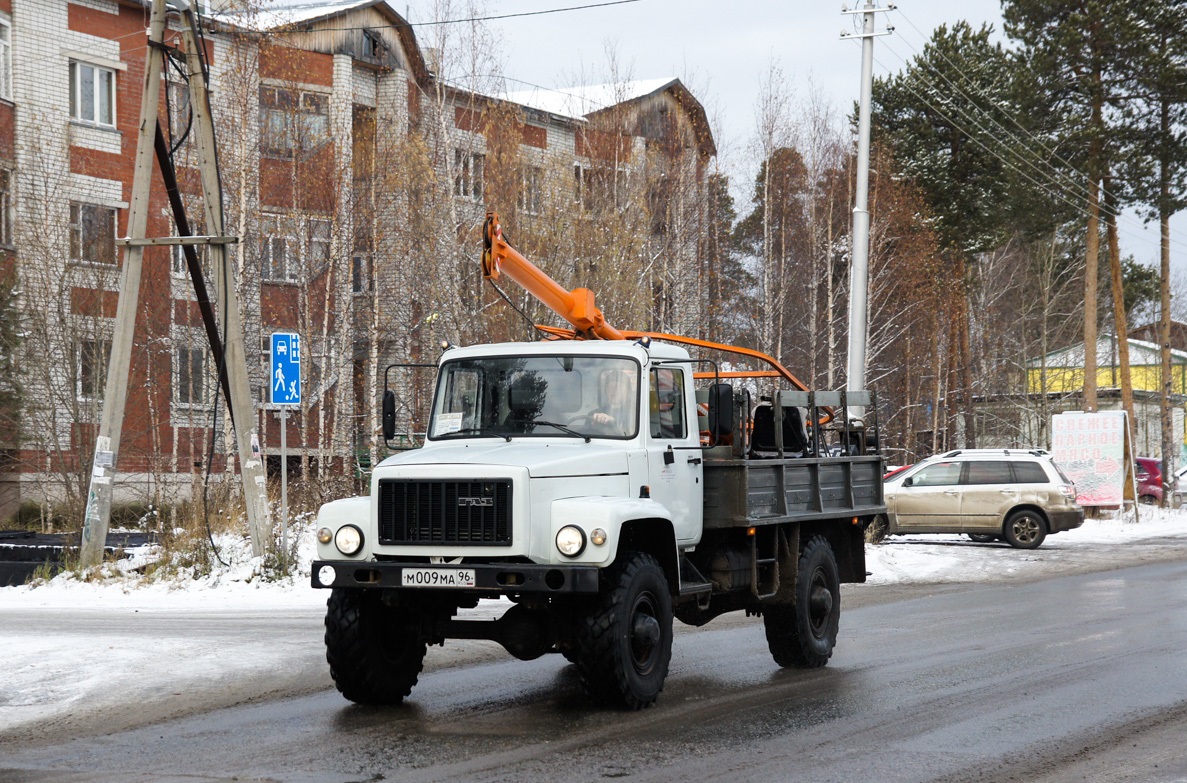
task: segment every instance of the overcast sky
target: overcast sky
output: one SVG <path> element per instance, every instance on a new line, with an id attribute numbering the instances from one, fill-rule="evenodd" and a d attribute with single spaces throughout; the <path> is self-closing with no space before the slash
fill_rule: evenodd
<path id="1" fill-rule="evenodd" d="M 740 214 L 749 207 L 744 201 L 756 164 L 747 147 L 754 134 L 759 85 L 775 62 L 787 78 L 793 94 L 803 97 L 810 82 L 831 100 L 840 116 L 849 111 L 858 99 L 861 50 L 857 39 L 841 40 L 841 30 L 853 31 L 856 17 L 840 13 L 842 4 L 864 5 L 864 0 L 735 0 L 726 3 L 703 0 L 639 0 L 622 4 L 486 22 L 496 37 L 492 53 L 499 58 L 509 91 L 528 89 L 532 85 L 550 89 L 608 80 L 607 47 L 615 49 L 624 76 L 639 79 L 679 76 L 702 102 L 714 123 L 722 168 L 732 176 Z M 884 76 L 899 70 L 920 51 L 936 26 L 966 20 L 976 27 L 988 22 L 1001 35 L 1000 0 L 901 0 L 896 10 L 878 14 L 880 31 L 893 25 L 893 34 L 875 39 L 875 76 Z M 1144 263 L 1158 264 L 1157 231 L 1143 230 L 1141 220 L 1130 213 L 1121 223 L 1122 251 Z M 605 0 L 505 0 L 487 3 L 484 14 L 494 16 L 584 5 Z M 414 25 L 432 19 L 442 0 L 418 0 L 404 5 Z M 1187 266 L 1186 216 L 1173 224 L 1175 267 Z M 444 13 L 453 18 L 470 15 L 460 1 Z M 429 28 L 419 27 L 416 32 L 423 46 L 431 45 Z"/>

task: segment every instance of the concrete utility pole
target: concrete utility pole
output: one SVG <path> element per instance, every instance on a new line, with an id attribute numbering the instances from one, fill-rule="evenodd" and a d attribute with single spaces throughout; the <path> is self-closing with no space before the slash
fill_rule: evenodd
<path id="1" fill-rule="evenodd" d="M 266 491 L 266 480 L 259 439 L 257 414 L 251 396 L 235 272 L 225 244 L 210 244 L 215 272 L 216 294 L 225 336 L 225 359 L 233 403 L 230 407 L 240 461 L 240 473 L 254 557 L 265 555 L 271 531 Z M 223 235 L 222 193 L 207 79 L 199 53 L 198 22 L 192 7 L 179 0 L 172 0 L 183 14 L 182 36 L 186 52 L 189 88 L 204 199 L 207 233 L 217 236 Z"/>
<path id="2" fill-rule="evenodd" d="M 841 32 L 842 39 L 857 37 L 862 38 L 862 65 L 859 110 L 858 153 L 856 172 L 855 206 L 853 210 L 851 276 L 849 319 L 847 391 L 864 391 L 866 380 L 866 347 L 868 327 L 868 279 L 869 233 L 868 192 L 870 141 L 870 117 L 872 98 L 873 40 L 876 36 L 891 34 L 892 28 L 880 33 L 875 32 L 875 13 L 894 9 L 893 4 L 886 9 L 875 8 L 873 0 L 867 0 L 861 9 L 842 8 L 842 15 L 863 14 L 863 30 L 860 34 Z M 862 408 L 850 407 L 850 415 L 859 418 L 863 413 Z"/>
<path id="3" fill-rule="evenodd" d="M 101 423 L 96 440 L 80 550 L 80 563 L 84 568 L 101 563 L 108 531 L 117 461 L 125 409 L 142 267 L 143 245 L 129 245 L 125 249 L 108 372 L 106 378 Z M 162 43 L 166 19 L 164 0 L 153 0 L 139 128 L 128 222 L 128 237 L 143 240 L 146 232 L 162 65 L 155 46 Z"/>
<path id="4" fill-rule="evenodd" d="M 116 241 L 126 247 L 109 369 L 106 382 L 102 423 L 95 447 L 94 466 L 83 529 L 80 563 L 85 568 L 101 563 L 109 525 L 116 461 L 125 409 L 143 252 L 145 245 L 207 244 L 214 259 L 226 344 L 225 359 L 230 395 L 227 406 L 232 412 L 254 555 L 265 554 L 270 532 L 263 465 L 259 446 L 255 407 L 250 394 L 235 278 L 225 248 L 234 238 L 223 236 L 221 191 L 206 75 L 198 51 L 197 18 L 183 0 L 170 0 L 181 11 L 189 77 L 190 103 L 194 115 L 208 234 L 204 237 L 145 238 L 161 82 L 163 38 L 166 21 L 165 0 L 152 0 L 146 70 L 128 226 L 128 238 Z"/>

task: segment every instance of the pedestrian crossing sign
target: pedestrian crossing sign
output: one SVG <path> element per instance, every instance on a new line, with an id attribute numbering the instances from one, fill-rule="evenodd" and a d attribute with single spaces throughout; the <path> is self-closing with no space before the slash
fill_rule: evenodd
<path id="1" fill-rule="evenodd" d="M 301 405 L 301 383 L 300 336 L 295 333 L 276 332 L 271 334 L 271 354 L 270 403 L 276 405 Z"/>

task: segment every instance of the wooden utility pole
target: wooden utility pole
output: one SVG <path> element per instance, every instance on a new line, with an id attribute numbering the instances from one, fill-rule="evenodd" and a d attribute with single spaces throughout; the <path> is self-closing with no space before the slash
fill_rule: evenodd
<path id="1" fill-rule="evenodd" d="M 191 108 L 194 116 L 208 237 L 145 238 L 146 232 L 162 70 L 160 52 L 164 51 L 165 0 L 153 0 L 134 176 L 128 222 L 128 239 L 118 241 L 126 247 L 100 431 L 97 439 L 79 562 L 85 568 L 101 562 L 109 524 L 115 472 L 125 406 L 144 245 L 206 244 L 214 260 L 218 300 L 226 346 L 224 357 L 229 394 L 228 404 L 236 434 L 244 496 L 254 555 L 265 554 L 270 531 L 265 482 L 255 411 L 250 392 L 235 277 L 225 247 L 235 239 L 224 236 L 220 182 L 206 71 L 198 48 L 197 17 L 181 0 L 170 0 L 182 13 Z"/>

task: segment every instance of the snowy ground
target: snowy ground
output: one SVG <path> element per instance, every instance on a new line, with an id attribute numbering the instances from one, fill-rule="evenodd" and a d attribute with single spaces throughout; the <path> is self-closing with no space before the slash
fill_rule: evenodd
<path id="1" fill-rule="evenodd" d="M 279 582 L 261 579 L 259 561 L 251 559 L 244 542 L 227 542 L 223 556 L 231 563 L 202 578 L 180 577 L 152 582 L 133 575 L 101 583 L 81 582 L 65 574 L 44 585 L 0 588 L 0 638 L 4 638 L 5 675 L 0 684 L 0 741 L 34 737 L 39 728 L 68 730 L 71 724 L 138 705 L 160 718 L 174 713 L 179 698 L 207 692 L 212 681 L 222 685 L 222 702 L 211 697 L 210 707 L 225 703 L 236 682 L 249 683 L 240 699 L 301 687 L 312 690 L 330 686 L 319 632 L 327 592 L 309 588 L 308 565 L 314 553 L 309 529 L 303 530 L 299 558 L 304 567 L 296 577 Z M 1143 508 L 1140 524 L 1128 519 L 1089 520 L 1080 529 L 1048 537 L 1040 549 L 1017 551 L 1003 544 L 976 544 L 959 535 L 893 537 L 880 546 L 867 546 L 868 583 L 845 588 L 866 593 L 890 585 L 1032 581 L 1060 574 L 1104 570 L 1160 560 L 1187 558 L 1187 510 L 1167 511 Z M 451 643 L 433 654 L 433 668 L 450 665 L 451 657 L 491 654 L 491 642 Z M 479 609 L 495 617 L 503 608 L 493 600 Z M 111 728 L 136 722 L 135 715 L 111 722 Z"/>

